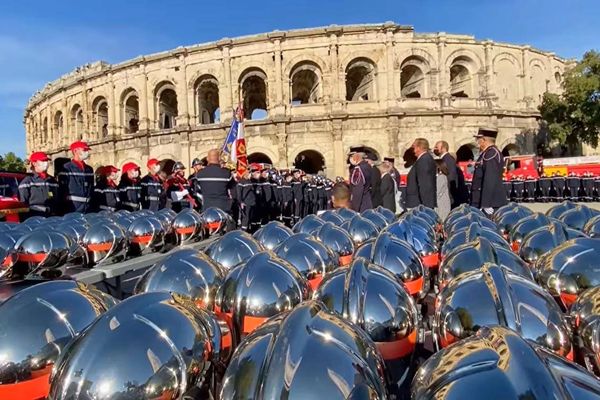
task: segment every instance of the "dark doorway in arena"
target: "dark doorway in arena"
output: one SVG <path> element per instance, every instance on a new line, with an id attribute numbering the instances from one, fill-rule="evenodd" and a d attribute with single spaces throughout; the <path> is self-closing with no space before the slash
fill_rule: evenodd
<path id="1" fill-rule="evenodd" d="M 160 166 L 162 171 L 164 171 L 168 175 L 172 174 L 173 170 L 173 167 L 175 163 L 175 161 L 171 159 L 164 159 L 160 161 Z"/>
<path id="2" fill-rule="evenodd" d="M 515 144 L 512 144 L 512 143 L 505 146 L 502 151 L 502 155 L 505 157 L 519 155 L 520 153 L 519 147 Z"/>
<path id="3" fill-rule="evenodd" d="M 294 166 L 302 170 L 308 174 L 315 174 L 320 171 L 324 171 L 325 167 L 325 162 L 324 158 L 322 154 L 314 150 L 305 150 L 297 155 L 294 162 Z"/>
<path id="4" fill-rule="evenodd" d="M 68 158 L 63 157 L 59 157 L 55 159 L 54 159 L 53 163 L 54 167 L 54 175 L 56 175 L 60 172 L 63 171 L 63 168 L 66 163 L 70 161 L 70 159 Z"/>
<path id="5" fill-rule="evenodd" d="M 272 165 L 272 161 L 269 156 L 263 153 L 259 152 L 251 153 L 248 157 L 248 162 L 249 164 L 254 163 L 264 164 L 268 164 Z"/>
<path id="6" fill-rule="evenodd" d="M 461 146 L 457 149 L 456 156 L 457 162 L 469 161 L 473 161 L 474 159 L 474 154 L 475 146 L 468 144 L 466 144 Z"/>

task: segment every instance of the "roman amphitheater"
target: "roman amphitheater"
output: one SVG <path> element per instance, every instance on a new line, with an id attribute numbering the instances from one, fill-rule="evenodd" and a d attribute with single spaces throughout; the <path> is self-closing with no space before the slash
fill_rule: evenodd
<path id="1" fill-rule="evenodd" d="M 201 44 L 137 58 L 115 65 L 99 62 L 83 66 L 47 85 L 30 99 L 24 117 L 28 152 L 45 149 L 58 163 L 69 157 L 68 144 L 77 139 L 87 140 L 93 150 L 91 163 L 95 166 L 135 161 L 144 167 L 148 158 L 165 159 L 165 168 L 176 159 L 189 166 L 192 158 L 205 156 L 208 149 L 221 146 L 238 103 L 243 103 L 246 118 L 245 131 L 250 161 L 271 162 L 282 169 L 295 165 L 313 173 L 323 169 L 328 176 L 345 175 L 347 153 L 351 147 L 361 147 L 379 157 L 401 158 L 416 136 L 431 140 L 445 139 L 461 159 L 472 157 L 473 135 L 479 126 L 498 127 L 498 146 L 505 151 L 535 152 L 539 117 L 538 106 L 545 91 L 559 92 L 563 73 L 572 63 L 553 54 L 525 46 L 477 40 L 471 36 L 440 33 L 416 33 L 412 27 L 385 23 L 373 25 L 338 26 L 288 31 L 280 31 Z"/>

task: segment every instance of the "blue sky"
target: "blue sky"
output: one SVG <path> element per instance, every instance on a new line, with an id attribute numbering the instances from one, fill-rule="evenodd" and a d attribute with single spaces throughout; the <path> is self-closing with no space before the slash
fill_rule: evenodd
<path id="1" fill-rule="evenodd" d="M 370 23 L 390 21 L 413 26 L 417 32 L 444 32 L 473 35 L 477 38 L 531 45 L 568 58 L 579 58 L 588 48 L 600 49 L 600 0 L 352 0 L 215 1 L 203 0 L 108 0 L 98 1 L 0 0 L 0 153 L 12 151 L 25 156 L 23 111 L 29 96 L 46 83 L 83 64 L 99 60 L 115 63 L 142 55 L 188 45 L 254 33 L 337 24 Z"/>

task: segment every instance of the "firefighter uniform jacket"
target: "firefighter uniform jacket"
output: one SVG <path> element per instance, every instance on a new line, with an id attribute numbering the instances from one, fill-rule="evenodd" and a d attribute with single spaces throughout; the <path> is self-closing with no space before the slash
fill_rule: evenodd
<path id="1" fill-rule="evenodd" d="M 94 190 L 93 201 L 94 205 L 93 209 L 100 210 L 115 211 L 120 208 L 120 191 L 118 187 L 115 182 L 102 179 L 97 184 Z"/>
<path id="2" fill-rule="evenodd" d="M 361 212 L 372 208 L 371 189 L 371 167 L 364 161 L 362 161 L 353 168 L 350 176 L 351 192 L 351 199 L 352 209 L 358 212 Z"/>
<path id="3" fill-rule="evenodd" d="M 504 164 L 503 157 L 501 153 L 496 146 L 488 146 L 479 156 L 475 164 L 475 169 L 473 175 L 471 191 L 471 205 L 477 208 L 485 209 L 496 208 L 500 207 L 508 203 L 502 181 Z"/>
<path id="4" fill-rule="evenodd" d="M 59 198 L 62 204 L 64 213 L 73 212 L 79 212 L 84 213 L 89 211 L 94 185 L 94 173 L 92 167 L 82 162 L 78 162 L 73 160 L 64 164 L 63 169 L 58 175 L 59 193 Z"/>
<path id="5" fill-rule="evenodd" d="M 216 207 L 228 213 L 231 213 L 231 198 L 230 191 L 234 186 L 234 181 L 229 170 L 217 164 L 210 164 L 195 175 L 203 198 L 203 210 L 212 207 Z"/>
<path id="6" fill-rule="evenodd" d="M 143 209 L 148 209 L 152 211 L 157 211 L 162 208 L 164 208 L 164 204 L 161 206 L 161 197 L 164 191 L 163 184 L 160 179 L 157 175 L 148 174 L 143 177 L 140 183 L 141 189 L 141 203 Z"/>
<path id="7" fill-rule="evenodd" d="M 197 180 L 197 173 L 193 173 L 188 177 L 188 181 L 190 189 L 190 194 L 194 199 L 196 202 L 198 207 L 197 208 L 201 209 L 202 201 L 202 197 L 201 188 L 198 181 Z"/>
<path id="8" fill-rule="evenodd" d="M 190 208 L 190 200 L 193 200 L 189 193 L 189 185 L 188 181 L 183 177 L 175 174 L 170 176 L 166 183 L 167 189 L 167 195 L 171 202 L 171 207 L 174 211 L 178 212 L 185 208 Z"/>
<path id="9" fill-rule="evenodd" d="M 251 220 L 252 216 L 251 214 L 256 206 L 256 198 L 254 188 L 254 184 L 248 179 L 241 179 L 238 183 L 236 187 L 236 197 L 240 204 L 240 228 L 246 232 L 250 227 Z"/>
<path id="10" fill-rule="evenodd" d="M 123 175 L 119 184 L 121 204 L 121 208 L 130 211 L 135 211 L 141 209 L 141 185 L 139 179 L 130 179 L 127 175 Z"/>
<path id="11" fill-rule="evenodd" d="M 302 213 L 304 198 L 304 193 L 303 182 L 300 180 L 295 180 L 291 182 L 291 187 L 293 198 L 294 207 L 293 208 L 293 218 L 297 220 L 303 217 Z"/>
<path id="12" fill-rule="evenodd" d="M 56 201 L 58 193 L 58 184 L 54 177 L 44 173 L 34 173 L 33 175 L 25 177 L 20 183 L 18 187 L 20 201 L 27 204 L 30 210 L 30 215 L 50 216 L 55 210 Z"/>

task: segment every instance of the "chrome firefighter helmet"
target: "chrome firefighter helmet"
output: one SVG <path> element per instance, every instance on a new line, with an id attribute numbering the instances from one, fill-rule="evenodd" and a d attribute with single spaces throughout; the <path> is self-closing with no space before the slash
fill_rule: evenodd
<path id="1" fill-rule="evenodd" d="M 546 211 L 546 215 L 549 217 L 559 219 L 561 215 L 565 212 L 569 210 L 577 207 L 578 206 L 574 203 L 568 200 L 566 200 L 561 203 L 556 205 L 552 207 L 548 210 Z"/>
<path id="2" fill-rule="evenodd" d="M 454 219 L 451 224 L 447 223 L 445 229 L 446 237 L 452 237 L 454 233 L 466 228 L 474 225 L 478 225 L 484 228 L 494 231 L 498 232 L 498 226 L 492 221 L 486 217 L 474 213 Z"/>
<path id="3" fill-rule="evenodd" d="M 325 222 L 330 222 L 336 225 L 341 225 L 344 221 L 335 210 L 327 210 L 318 216 Z"/>
<path id="4" fill-rule="evenodd" d="M 375 210 L 376 211 L 382 216 L 383 216 L 388 224 L 390 224 L 395 221 L 396 217 L 393 211 L 390 210 L 382 206 L 378 206 Z"/>
<path id="5" fill-rule="evenodd" d="M 376 226 L 378 230 L 379 231 L 383 230 L 389 223 L 387 219 L 380 213 L 372 209 L 370 209 L 361 213 L 361 216 L 366 219 L 373 223 Z"/>
<path id="6" fill-rule="evenodd" d="M 172 400 L 197 397 L 202 389 L 215 391 L 212 384 L 220 379 L 219 372 L 224 367 L 229 351 L 222 351 L 222 340 L 227 332 L 225 324 L 219 324 L 213 313 L 197 307 L 191 300 L 177 295 L 161 292 L 142 294 L 128 298 L 109 310 L 72 341 L 59 358 L 52 374 L 49 399 L 58 400 L 85 398 L 104 399 L 135 398 Z"/>
<path id="7" fill-rule="evenodd" d="M 159 292 L 169 292 L 189 297 L 198 305 L 209 310 L 213 310 L 217 290 L 223 283 L 226 271 L 204 253 L 190 249 L 181 249 L 171 253 L 147 270 L 137 283 L 135 287 L 134 293 Z"/>
<path id="8" fill-rule="evenodd" d="M 598 286 L 586 290 L 580 294 L 570 308 L 570 315 L 575 337 L 576 357 L 577 361 L 586 367 L 589 371 L 599 377 L 600 375 L 600 287 Z"/>
<path id="9" fill-rule="evenodd" d="M 568 234 L 564 224 L 555 220 L 550 225 L 541 227 L 533 230 L 524 237 L 519 250 L 519 254 L 522 259 L 531 264 L 535 262 L 544 254 L 555 248 L 567 240 L 568 240 Z"/>
<path id="10" fill-rule="evenodd" d="M 159 219 L 153 216 L 142 216 L 137 218 L 131 223 L 127 229 L 127 233 L 129 237 L 130 244 L 130 248 L 135 254 L 139 255 L 153 252 L 157 252 L 161 250 L 165 244 L 165 233 L 164 226 Z"/>
<path id="11" fill-rule="evenodd" d="M 410 209 L 406 215 L 409 217 L 413 216 L 422 218 L 428 221 L 430 225 L 434 228 L 442 222 L 439 217 L 436 211 L 428 207 L 421 205 L 417 206 L 417 207 Z"/>
<path id="12" fill-rule="evenodd" d="M 508 239 L 511 231 L 514 226 L 523 219 L 527 217 L 532 215 L 534 213 L 530 209 L 524 206 L 519 205 L 515 205 L 515 206 L 503 213 L 494 218 L 499 231 L 504 237 Z"/>
<path id="13" fill-rule="evenodd" d="M 444 230 L 448 231 L 449 227 L 453 225 L 454 221 L 464 216 L 473 214 L 477 214 L 481 217 L 485 217 L 485 214 L 479 209 L 471 206 L 467 204 L 463 204 L 451 210 L 444 222 Z"/>
<path id="14" fill-rule="evenodd" d="M 449 281 L 465 273 L 477 270 L 487 263 L 493 263 L 508 269 L 514 273 L 532 281 L 533 277 L 531 271 L 524 261 L 510 250 L 500 246 L 495 246 L 490 241 L 483 237 L 479 237 L 473 241 L 464 244 L 457 247 L 447 254 L 440 266 L 438 278 L 441 287 L 445 286 Z"/>
<path id="15" fill-rule="evenodd" d="M 597 211 L 590 208 L 584 205 L 578 205 L 574 208 L 566 211 L 559 217 L 559 220 L 566 224 L 570 228 L 581 231 L 589 220 L 599 215 Z"/>
<path id="16" fill-rule="evenodd" d="M 45 398 L 48 394 L 48 380 L 52 367 L 69 342 L 79 334 L 100 315 L 116 304 L 116 300 L 94 288 L 74 281 L 50 281 L 32 286 L 22 290 L 4 302 L 0 304 L 0 356 L 0 398 L 12 399 Z"/>
<path id="17" fill-rule="evenodd" d="M 96 265 L 107 262 L 116 261 L 123 259 L 126 253 L 129 244 L 126 233 L 120 226 L 115 223 L 107 222 L 99 222 L 90 227 L 83 238 L 83 246 L 86 250 L 88 254 L 88 258 L 91 263 Z"/>
<path id="18" fill-rule="evenodd" d="M 337 209 L 337 214 L 345 221 L 346 221 L 350 220 L 358 214 L 357 212 L 351 209 L 347 208 L 341 208 Z"/>
<path id="19" fill-rule="evenodd" d="M 189 208 L 184 208 L 173 220 L 172 227 L 177 240 L 177 244 L 188 244 L 201 238 L 202 234 L 203 222 L 200 214 L 194 210 Z"/>
<path id="20" fill-rule="evenodd" d="M 350 264 L 354 253 L 355 247 L 353 240 L 346 231 L 329 222 L 327 222 L 317 231 L 315 235 L 318 240 L 322 243 L 338 257 L 340 266 L 346 266 Z"/>
<path id="21" fill-rule="evenodd" d="M 571 239 L 565 242 L 541 256 L 534 265 L 538 282 L 554 296 L 561 299 L 566 309 L 575 301 L 580 293 L 589 288 L 600 285 L 600 270 L 598 266 L 600 258 L 600 240 L 587 238 Z"/>
<path id="22" fill-rule="evenodd" d="M 470 399 L 477 400 L 493 398 L 506 400 L 531 399 L 597 399 L 600 392 L 600 382 L 580 367 L 549 351 L 545 348 L 525 340 L 517 332 L 497 325 L 496 327 L 482 327 L 477 335 L 464 340 L 433 355 L 417 371 L 412 384 L 411 394 L 413 399 Z"/>
<path id="23" fill-rule="evenodd" d="M 414 300 L 395 276 L 387 270 L 374 264 L 363 258 L 359 258 L 354 260 L 348 268 L 339 269 L 326 276 L 315 294 L 315 299 L 322 301 L 330 310 L 364 329 L 377 346 L 384 360 L 393 360 L 403 358 L 411 355 L 415 348 L 419 323 L 419 314 Z M 397 371 L 401 376 L 406 371 Z"/>
<path id="24" fill-rule="evenodd" d="M 514 252 L 518 252 L 518 251 L 525 236 L 530 232 L 540 227 L 550 225 L 551 219 L 542 213 L 534 213 L 517 222 L 512 228 L 509 234 L 509 238 L 508 239 Z"/>
<path id="25" fill-rule="evenodd" d="M 286 311 L 290 310 L 303 301 L 309 299 L 312 294 L 308 281 L 288 262 L 269 251 L 265 251 L 256 254 L 246 261 L 228 272 L 222 285 L 218 290 L 216 303 L 220 314 L 231 323 L 231 329 L 237 344 L 242 336 L 249 334 L 269 318 Z"/>
<path id="26" fill-rule="evenodd" d="M 412 295 L 420 297 L 426 293 L 429 287 L 428 276 L 428 271 L 424 266 L 420 257 L 407 242 L 397 238 L 389 233 L 382 232 L 376 240 L 371 251 L 370 261 L 392 273 L 399 281 L 403 282 L 408 292 Z"/>
<path id="27" fill-rule="evenodd" d="M 292 230 L 280 222 L 276 221 L 271 221 L 253 234 L 253 237 L 267 249 L 272 250 L 274 249 L 288 238 L 294 234 Z"/>
<path id="28" fill-rule="evenodd" d="M 29 271 L 39 268 L 44 268 L 51 269 L 60 267 L 64 265 L 68 258 L 71 245 L 71 241 L 64 235 L 58 232 L 47 230 L 35 230 L 22 236 L 16 243 L 14 247 L 14 252 L 16 256 L 16 262 L 20 262 L 29 265 Z"/>
<path id="29" fill-rule="evenodd" d="M 459 246 L 473 241 L 480 237 L 484 237 L 493 244 L 500 247 L 511 248 L 508 243 L 497 231 L 486 228 L 476 224 L 471 226 L 468 226 L 455 232 L 447 238 L 442 247 L 441 252 L 442 259 L 444 259 L 449 252 Z"/>
<path id="30" fill-rule="evenodd" d="M 231 217 L 229 215 L 219 208 L 214 207 L 210 207 L 202 212 L 201 217 L 204 229 L 207 235 L 211 235 L 220 234 L 229 231 L 232 225 Z"/>
<path id="31" fill-rule="evenodd" d="M 303 233 L 314 234 L 325 222 L 319 217 L 313 214 L 309 214 L 298 222 L 293 226 L 293 233 Z"/>
<path id="32" fill-rule="evenodd" d="M 368 219 L 361 216 L 362 215 L 357 215 L 351 221 L 347 221 L 348 225 L 346 230 L 349 234 L 357 247 L 366 241 L 374 238 L 378 235 L 379 231 L 378 227 Z"/>
<path id="33" fill-rule="evenodd" d="M 307 279 L 312 289 L 316 289 L 325 275 L 339 267 L 339 261 L 337 256 L 323 244 L 313 237 L 307 236 L 303 234 L 296 234 L 283 241 L 280 245 L 274 249 L 275 254 L 291 264 Z"/>
<path id="34" fill-rule="evenodd" d="M 382 232 L 386 232 L 397 238 L 406 242 L 422 257 L 429 256 L 434 256 L 438 254 L 438 245 L 436 235 L 432 228 L 426 228 L 411 219 L 402 218 L 391 224 Z"/>
<path id="35" fill-rule="evenodd" d="M 592 238 L 599 238 L 600 236 L 600 216 L 596 216 L 587 221 L 583 229 L 583 233 Z"/>
<path id="36" fill-rule="evenodd" d="M 265 400 L 278 398 L 295 399 L 361 400 L 388 399 L 383 361 L 372 341 L 364 331 L 331 312 L 320 302 L 314 300 L 299 305 L 290 312 L 270 320 L 240 344 L 225 373 L 220 398 L 226 400 L 242 397 L 257 400 Z"/>
<path id="37" fill-rule="evenodd" d="M 206 248 L 205 253 L 212 259 L 228 270 L 244 262 L 254 255 L 264 250 L 264 247 L 249 234 L 243 231 L 235 230 L 228 233 L 211 244 Z"/>
<path id="38" fill-rule="evenodd" d="M 570 329 L 566 319 L 558 305 L 550 295 L 535 283 L 495 264 L 487 263 L 477 270 L 464 273 L 450 281 L 441 291 L 437 297 L 434 318 L 434 333 L 439 346 L 444 347 L 472 335 L 481 327 L 498 325 L 507 327 L 516 331 L 525 338 L 548 348 L 563 356 L 572 356 Z"/>
<path id="39" fill-rule="evenodd" d="M 521 205 L 515 202 L 510 202 L 500 207 L 496 210 L 494 212 L 491 218 L 495 221 L 498 217 L 499 218 L 506 213 L 513 211 L 515 207 L 522 207 Z"/>
<path id="40" fill-rule="evenodd" d="M 354 258 L 358 258 L 360 257 L 368 259 L 366 260 L 371 260 L 372 253 L 372 249 L 376 239 L 370 239 L 360 245 L 356 250 L 354 256 Z"/>

